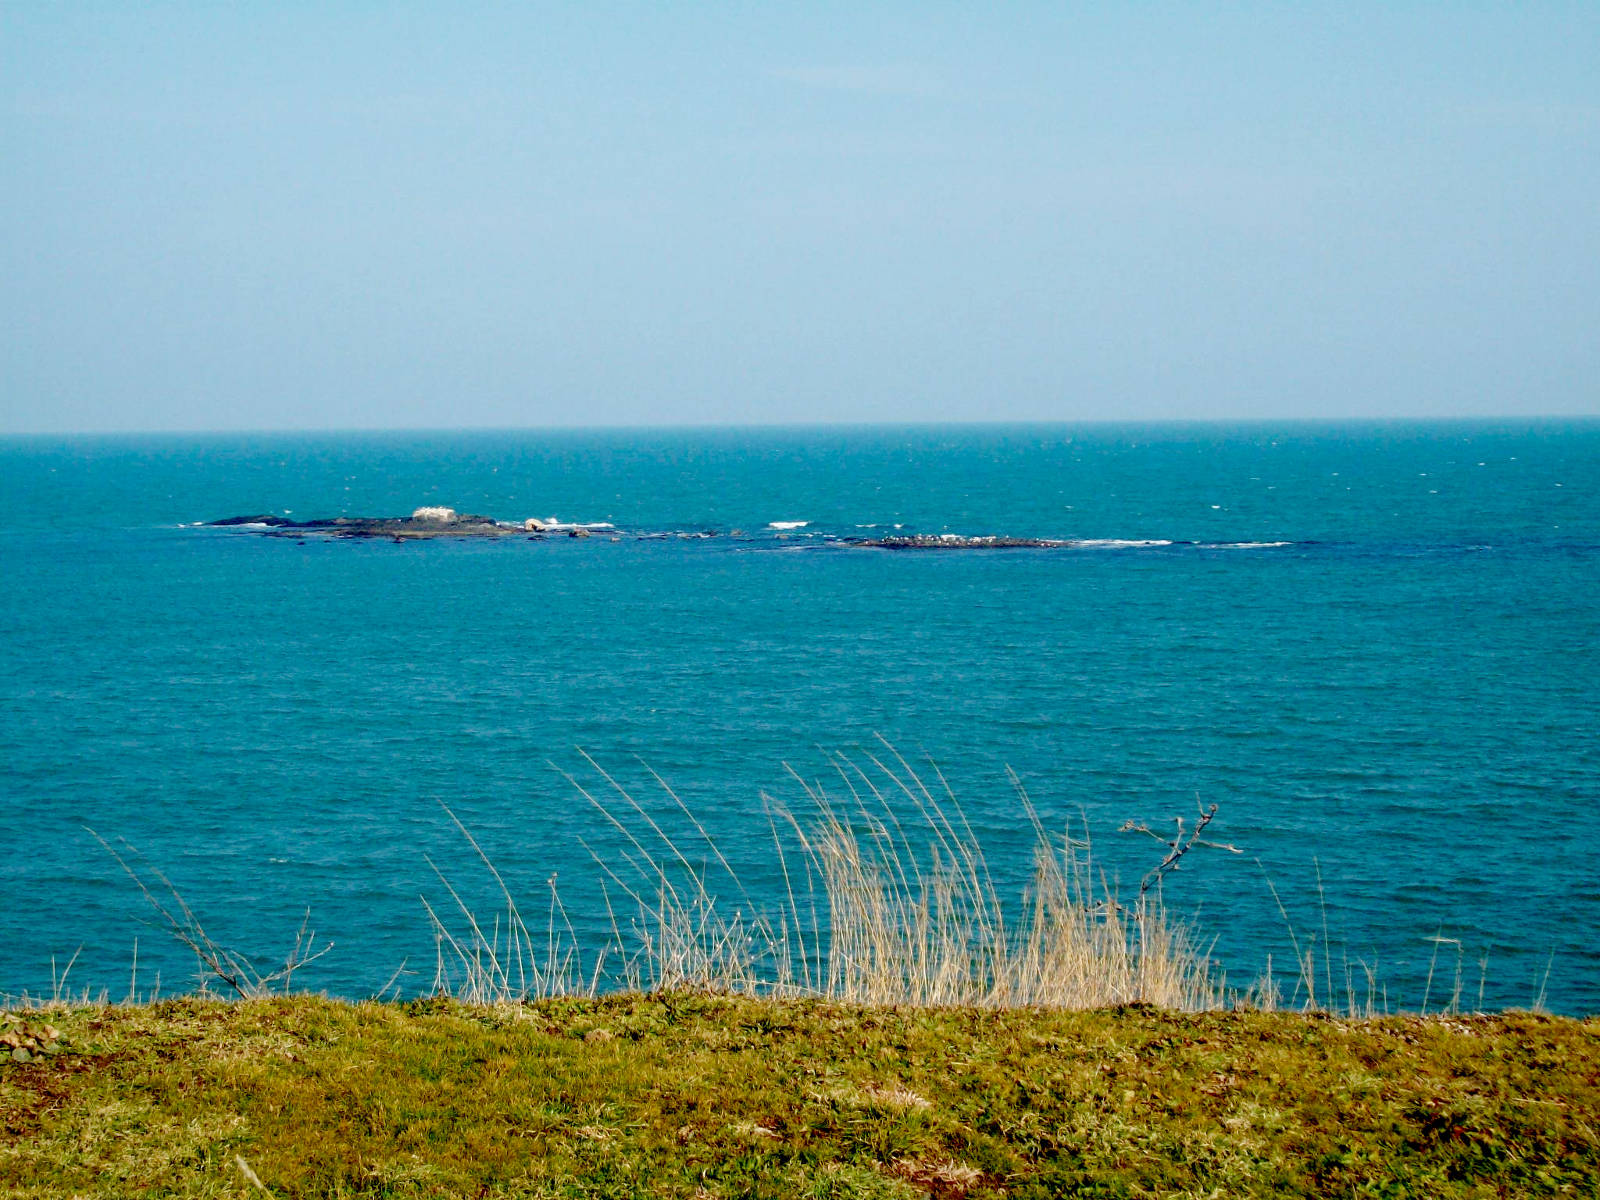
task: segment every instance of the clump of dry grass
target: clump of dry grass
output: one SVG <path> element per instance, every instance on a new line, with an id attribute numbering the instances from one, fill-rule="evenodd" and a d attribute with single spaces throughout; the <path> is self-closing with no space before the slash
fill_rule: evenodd
<path id="1" fill-rule="evenodd" d="M 428 906 L 440 948 L 435 988 L 478 1003 L 597 991 L 608 985 L 641 991 L 689 989 L 762 996 L 813 995 L 872 1005 L 1090 1008 L 1134 1002 L 1188 1010 L 1222 1006 L 1223 992 L 1208 955 L 1162 906 L 1160 888 L 1145 886 L 1129 907 L 1096 875 L 1088 837 L 1049 836 L 1017 777 L 1010 779 L 1036 835 L 1031 883 L 1017 905 L 1007 906 L 993 881 L 981 844 L 945 779 L 930 765 L 933 787 L 886 741 L 880 753 L 829 756 L 835 790 L 789 771 L 805 799 L 799 812 L 763 793 L 775 858 L 785 885 L 781 901 L 759 905 L 693 812 L 663 779 L 651 773 L 685 834 L 675 835 L 593 758 L 582 756 L 605 786 L 594 790 L 567 774 L 571 786 L 593 807 L 620 846 L 602 854 L 585 842 L 601 873 L 611 937 L 582 972 L 572 927 L 554 892 L 542 958 L 497 870 L 454 816 L 505 897 L 506 911 L 486 927 L 441 876 L 456 908 L 454 927 Z M 1183 841 L 1181 824 L 1167 867 L 1196 843 Z"/>
<path id="2" fill-rule="evenodd" d="M 691 832 L 681 840 L 671 834 L 622 784 L 584 751 L 579 753 L 605 784 L 609 803 L 568 773 L 561 773 L 625 844 L 613 855 L 602 855 L 587 841 L 582 842 L 611 885 L 602 880 L 614 950 L 621 965 L 615 979 L 629 990 L 689 989 L 748 994 L 793 991 L 788 929 L 781 920 L 775 924 L 753 900 L 738 874 L 689 807 L 664 779 L 651 770 L 651 777 Z M 631 904 L 625 935 L 609 887 L 614 885 Z M 691 861 L 690 850 L 704 851 Z"/>
<path id="3" fill-rule="evenodd" d="M 1391 1013 L 1390 1001 L 1376 959 L 1351 958 L 1347 948 L 1340 949 L 1336 963 L 1329 926 L 1326 895 L 1320 864 L 1313 858 L 1316 896 L 1320 913 L 1320 955 L 1318 933 L 1298 931 L 1274 883 L 1268 878 L 1265 883 L 1283 920 L 1293 954 L 1294 969 L 1288 995 L 1274 973 L 1270 954 L 1262 975 L 1236 1000 L 1237 1006 L 1271 1012 L 1284 1008 L 1323 1012 L 1352 1019 L 1370 1019 Z M 1465 946 L 1461 939 L 1444 936 L 1442 931 L 1426 940 L 1433 944 L 1417 1014 L 1458 1015 L 1468 1011 L 1483 1013 L 1489 963 L 1487 951 L 1477 959 L 1476 1004 L 1469 1010 L 1464 1004 L 1469 983 Z M 1448 946 L 1454 950 L 1453 974 L 1448 977 L 1449 992 L 1436 1004 L 1434 988 L 1442 950 Z M 1545 1012 L 1546 989 L 1554 954 L 1541 982 L 1538 978 L 1528 1007 L 1534 1012 Z"/>
<path id="4" fill-rule="evenodd" d="M 835 754 L 831 763 L 849 802 L 836 804 L 820 784 L 802 783 L 813 809 L 810 825 L 784 814 L 822 881 L 828 915 L 827 928 L 812 931 L 827 938 L 825 993 L 857 1003 L 1007 1007 L 1087 1008 L 1138 1002 L 1179 1009 L 1217 1008 L 1222 1002 L 1222 984 L 1184 926 L 1166 914 L 1158 888 L 1142 890 L 1130 908 L 1121 904 L 1103 878 L 1096 884 L 1091 841 L 1064 831 L 1057 840 L 1046 831 L 1019 779 L 1010 778 L 1035 833 L 1031 882 L 1013 919 L 994 883 L 981 844 L 944 777 L 932 768 L 938 789 L 931 788 L 905 758 L 884 742 L 885 755 L 865 754 L 863 763 Z"/>
<path id="5" fill-rule="evenodd" d="M 497 885 L 504 903 L 486 928 L 429 856 L 424 857 L 453 902 L 459 924 L 442 918 L 425 896 L 420 897 L 434 933 L 437 957 L 432 993 L 453 996 L 472 1004 L 495 1005 L 584 992 L 577 938 L 558 892 L 554 873 L 546 881 L 549 892 L 548 911 L 542 940 L 529 929 L 505 880 L 469 830 L 447 806 L 440 805 L 461 835 L 470 845 Z M 404 962 L 378 995 L 386 994 L 405 968 Z M 596 990 L 592 980 L 586 992 Z"/>
<path id="6" fill-rule="evenodd" d="M 1016 775 L 1010 779 L 1034 836 L 1031 882 L 1009 905 L 996 886 L 977 835 L 937 766 L 920 773 L 886 741 L 876 750 L 827 757 L 828 785 L 789 770 L 804 799 L 796 809 L 761 793 L 783 890 L 759 903 L 691 809 L 659 775 L 650 773 L 666 803 L 646 806 L 587 753 L 581 756 L 604 786 L 592 787 L 563 772 L 571 787 L 596 811 L 609 844 L 604 853 L 584 842 L 601 874 L 609 936 L 590 950 L 582 946 L 551 873 L 543 917 L 530 926 L 504 877 L 469 829 L 447 806 L 443 810 L 498 889 L 499 905 L 482 918 L 429 857 L 448 903 L 421 898 L 436 941 L 433 993 L 487 1006 L 618 989 L 647 992 L 693 990 L 767 997 L 816 996 L 869 1005 L 1088 1008 L 1133 1003 L 1188 1010 L 1221 1007 L 1225 996 L 1207 953 L 1163 907 L 1159 879 L 1196 845 L 1215 807 L 1187 835 L 1182 821 L 1162 860 L 1126 907 L 1096 871 L 1089 837 L 1048 833 Z M 298 972 L 328 952 L 304 926 L 281 967 L 263 968 L 212 939 L 164 874 L 103 841 L 174 936 L 198 956 L 204 988 L 217 983 L 241 999 L 290 990 Z M 379 994 L 398 994 L 404 963 Z"/>

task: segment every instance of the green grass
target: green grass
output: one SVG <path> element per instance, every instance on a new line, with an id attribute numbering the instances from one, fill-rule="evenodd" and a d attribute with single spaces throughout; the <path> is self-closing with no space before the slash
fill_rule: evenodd
<path id="1" fill-rule="evenodd" d="M 0 1194 L 8 1196 L 636 1196 L 969 1197 L 1318 1195 L 1339 1196 L 1595 1195 L 1600 1189 L 1600 1024 L 1529 1014 L 1350 1021 L 1309 1014 L 1163 1011 L 1145 1007 L 1076 1011 L 1005 1008 L 874 1008 L 821 1000 L 779 1000 L 671 993 L 561 999 L 477 1009 L 452 1000 L 359 1005 L 300 995 L 227 1004 L 198 999 L 13 1014 L 0 1027 L 56 1049 L 0 1059 Z"/>
<path id="2" fill-rule="evenodd" d="M 973 831 L 935 767 L 931 786 L 886 743 L 882 755 L 831 756 L 829 787 L 797 777 L 803 801 L 794 809 L 762 796 L 784 894 L 758 906 L 688 806 L 665 784 L 643 803 L 590 759 L 603 787 L 572 782 L 612 844 L 594 849 L 613 935 L 601 948 L 581 948 L 553 882 L 528 923 L 498 870 L 459 821 L 500 902 L 482 919 L 441 873 L 437 903 L 423 901 L 439 945 L 433 1000 L 351 1003 L 289 992 L 324 951 L 304 926 L 283 966 L 261 968 L 214 941 L 159 870 L 105 842 L 169 929 L 235 1003 L 197 995 L 153 1004 L 59 1006 L 0 1015 L 0 1196 L 734 1197 L 1511 1196 L 1600 1194 L 1600 1023 L 1521 1013 L 1461 1017 L 1461 954 L 1443 1015 L 1373 1017 L 1375 978 L 1360 992 L 1347 967 L 1342 1002 L 1326 937 L 1294 941 L 1298 988 L 1287 1003 L 1343 1006 L 1347 1016 L 1266 1011 L 1284 1000 L 1270 975 L 1243 994 L 1226 989 L 1201 946 L 1162 908 L 1160 880 L 1192 849 L 1235 850 L 1205 839 L 1215 806 L 1166 834 L 1129 824 L 1162 844 L 1135 897 L 1122 904 L 1093 863 L 1087 836 L 1047 833 L 1017 782 L 1019 807 L 1034 828 L 1031 883 L 1017 898 L 999 894 Z"/>

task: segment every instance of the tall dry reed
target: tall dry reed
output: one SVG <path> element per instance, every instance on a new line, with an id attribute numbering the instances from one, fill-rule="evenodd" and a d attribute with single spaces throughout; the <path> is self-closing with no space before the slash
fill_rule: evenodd
<path id="1" fill-rule="evenodd" d="M 1020 781 L 1011 776 L 1019 804 L 1035 834 L 1031 881 L 1012 914 L 996 888 L 981 845 L 944 777 L 929 767 L 937 787 L 930 787 L 906 759 L 885 742 L 882 754 L 831 756 L 840 789 L 838 802 L 820 784 L 801 781 L 812 809 L 808 823 L 786 814 L 789 826 L 821 880 L 829 921 L 809 932 L 826 940 L 825 994 L 868 1004 L 1089 1007 L 1139 1002 L 1184 1009 L 1215 1007 L 1222 1003 L 1221 980 L 1214 979 L 1209 957 L 1163 908 L 1159 889 L 1143 891 L 1130 907 L 1122 905 L 1103 877 L 1097 881 L 1090 838 L 1048 834 Z"/>
<path id="2" fill-rule="evenodd" d="M 1127 906 L 1096 870 L 1089 837 L 1048 834 L 1019 779 L 1009 778 L 1033 837 L 1030 884 L 1008 902 L 997 887 L 978 837 L 941 772 L 930 763 L 921 774 L 886 741 L 875 750 L 827 756 L 824 782 L 789 771 L 802 799 L 793 807 L 761 793 L 782 893 L 757 899 L 689 806 L 653 771 L 650 776 L 666 803 L 646 806 L 587 753 L 581 757 L 603 786 L 593 787 L 566 773 L 570 787 L 592 807 L 609 844 L 603 852 L 584 840 L 599 873 L 608 933 L 597 946 L 582 946 L 551 873 L 541 917 L 528 919 L 499 869 L 462 820 L 443 809 L 499 892 L 495 908 L 482 915 L 428 857 L 444 897 L 421 897 L 436 943 L 433 992 L 484 1005 L 621 988 L 648 991 L 686 988 L 767 996 L 822 996 L 864 1004 L 1089 1007 L 1141 1002 L 1180 1010 L 1221 1006 L 1224 992 L 1207 953 L 1163 907 L 1159 879 L 1196 845 L 1215 808 L 1187 834 L 1181 820 L 1161 863 Z M 241 998 L 291 988 L 298 973 L 329 951 L 304 925 L 282 964 L 265 968 L 214 940 L 165 875 L 100 838 L 174 936 L 197 955 L 201 990 L 217 983 Z M 378 995 L 399 992 L 404 963 Z"/>
<path id="3" fill-rule="evenodd" d="M 569 785 L 591 805 L 618 845 L 604 854 L 586 844 L 601 876 L 611 937 L 584 962 L 552 884 L 548 930 L 541 951 L 497 870 L 452 813 L 502 893 L 505 909 L 489 924 L 478 919 L 441 874 L 454 908 L 451 921 L 428 904 L 439 947 L 435 987 L 481 1003 L 618 986 L 641 990 L 688 988 L 761 995 L 814 995 L 867 1004 L 1090 1007 L 1139 1002 L 1183 1010 L 1221 1006 L 1224 993 L 1207 954 L 1163 907 L 1160 887 L 1146 888 L 1126 907 L 1095 869 L 1089 838 L 1047 833 L 1019 780 L 1010 778 L 1034 837 L 1031 883 L 1009 906 L 996 887 L 981 844 L 946 780 L 931 763 L 924 776 L 885 741 L 879 751 L 828 756 L 828 784 L 789 772 L 804 798 L 797 810 L 762 793 L 784 896 L 759 904 L 688 805 L 659 776 L 651 775 L 669 804 L 677 834 L 587 754 L 582 757 L 605 786 L 594 790 L 568 774 Z"/>

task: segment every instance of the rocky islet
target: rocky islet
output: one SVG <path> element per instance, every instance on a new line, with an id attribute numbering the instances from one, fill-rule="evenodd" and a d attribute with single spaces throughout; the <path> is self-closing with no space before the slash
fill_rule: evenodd
<path id="1" fill-rule="evenodd" d="M 267 536 L 301 538 L 308 534 L 351 539 L 387 538 L 396 541 L 448 538 L 500 538 L 516 536 L 585 538 L 599 534 L 643 540 L 659 540 L 666 537 L 701 539 L 723 536 L 740 537 L 741 532 L 698 531 L 674 534 L 655 531 L 634 531 L 625 535 L 609 522 L 563 522 L 554 517 L 504 521 L 482 514 L 464 514 L 443 506 L 421 506 L 408 517 L 378 517 L 344 516 L 298 521 L 281 514 L 238 515 L 203 523 L 208 527 L 245 529 Z M 824 544 L 895 550 L 1059 549 L 1076 544 L 1070 540 L 988 535 L 942 534 L 900 534 L 877 537 L 825 536 Z"/>

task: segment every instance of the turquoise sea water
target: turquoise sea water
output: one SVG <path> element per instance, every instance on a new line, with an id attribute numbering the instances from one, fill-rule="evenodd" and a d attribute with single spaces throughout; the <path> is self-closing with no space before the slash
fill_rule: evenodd
<path id="1" fill-rule="evenodd" d="M 910 757 L 931 756 L 954 786 L 1008 892 L 1022 886 L 1028 835 L 1004 769 L 1017 770 L 1049 825 L 1085 817 L 1103 863 L 1129 886 L 1157 847 L 1117 827 L 1219 804 L 1217 834 L 1247 854 L 1196 856 L 1167 886 L 1168 904 L 1194 916 L 1236 984 L 1291 956 L 1271 879 L 1300 935 L 1321 938 L 1320 869 L 1333 959 L 1376 961 L 1392 1003 L 1416 1007 L 1437 945 L 1443 975 L 1461 948 L 1472 1003 L 1484 955 L 1487 1005 L 1528 1005 L 1541 990 L 1558 1011 L 1600 1012 L 1600 651 L 1600 422 L 1556 422 L 91 438 L 1 440 L 0 789 L 8 830 L 0 920 L 0 992 L 38 991 L 80 946 L 72 983 L 125 990 L 136 938 L 142 986 L 192 987 L 194 960 L 146 924 L 142 899 L 84 827 L 127 841 L 170 876 L 218 939 L 267 956 L 289 943 L 305 909 L 336 946 L 301 982 L 351 996 L 373 991 L 408 959 L 412 991 L 432 983 L 433 942 L 418 894 L 442 895 L 424 855 L 486 898 L 439 800 L 456 810 L 534 911 L 553 872 L 581 933 L 600 930 L 599 876 L 578 840 L 611 844 L 562 771 L 593 779 L 578 746 L 647 796 L 657 792 L 641 762 L 672 782 L 759 893 L 776 888 L 759 792 L 796 801 L 782 764 L 820 775 L 824 753 L 891 741 Z M 408 543 L 278 539 L 187 524 L 243 513 L 398 515 L 427 502 L 498 516 L 615 522 L 621 538 Z M 834 545 L 830 539 L 901 531 L 1057 537 L 1084 543 L 1057 550 L 897 552 Z"/>

